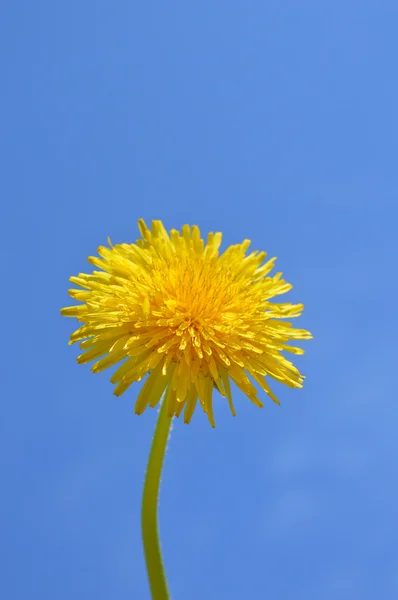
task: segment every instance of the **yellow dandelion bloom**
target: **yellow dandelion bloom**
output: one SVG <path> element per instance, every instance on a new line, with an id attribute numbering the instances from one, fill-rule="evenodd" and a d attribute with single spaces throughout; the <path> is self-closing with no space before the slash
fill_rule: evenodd
<path id="1" fill-rule="evenodd" d="M 95 373 L 120 363 L 110 380 L 116 385 L 114 392 L 118 397 L 134 382 L 147 376 L 136 402 L 135 412 L 140 415 L 148 405 L 155 407 L 167 389 L 168 416 L 179 416 L 184 410 L 184 421 L 189 424 L 198 399 L 212 426 L 214 422 L 212 396 L 215 388 L 227 399 L 233 416 L 235 412 L 231 394 L 231 380 L 259 407 L 263 406 L 252 380 L 260 386 L 275 402 L 279 403 L 268 384 L 268 376 L 290 387 L 302 387 L 303 377 L 298 370 L 282 353 L 303 354 L 302 349 L 289 345 L 289 340 L 303 340 L 313 337 L 306 330 L 293 328 L 285 319 L 300 316 L 303 304 L 274 303 L 273 298 L 290 290 L 292 286 L 283 280 L 280 273 L 270 276 L 276 258 L 264 262 L 266 252 L 247 253 L 250 240 L 231 246 L 220 254 L 221 233 L 209 233 L 205 244 L 197 226 L 184 225 L 181 232 L 173 229 L 168 234 L 161 221 L 153 221 L 151 230 L 141 219 L 138 225 L 142 236 L 135 244 L 121 244 L 98 248 L 99 257 L 89 257 L 88 261 L 100 270 L 70 278 L 80 289 L 69 290 L 70 296 L 83 304 L 61 309 L 62 315 L 77 318 L 83 325 L 71 335 L 71 343 L 79 342 L 83 352 L 76 361 L 81 364 L 96 360 L 91 370 Z"/>

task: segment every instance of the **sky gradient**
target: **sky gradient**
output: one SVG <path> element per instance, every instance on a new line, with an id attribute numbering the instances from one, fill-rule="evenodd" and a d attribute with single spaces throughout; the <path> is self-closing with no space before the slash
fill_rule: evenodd
<path id="1" fill-rule="evenodd" d="M 303 390 L 292 390 L 273 383 L 281 408 L 265 397 L 262 411 L 235 389 L 236 419 L 221 396 L 215 396 L 215 431 L 199 409 L 188 427 L 176 420 L 167 452 L 160 502 L 160 524 L 165 563 L 173 599 L 385 600 L 398 597 L 397 501 L 398 413 L 396 385 L 398 320 L 392 307 L 397 295 L 398 140 L 397 5 L 396 1 L 329 0 L 157 2 L 56 2 L 5 2 L 0 10 L 2 91 L 0 105 L 4 259 L 2 295 L 3 330 L 1 387 L 4 413 L 0 423 L 2 490 L 0 498 L 0 596 L 6 600 L 149 599 L 140 535 L 140 504 L 145 468 L 157 411 L 148 409 L 140 418 L 132 412 L 139 385 L 116 400 L 108 371 L 96 376 L 74 362 L 79 350 L 66 344 L 76 322 L 60 317 L 59 308 L 70 304 L 68 276 L 91 270 L 85 259 L 110 237 L 114 243 L 137 240 L 137 219 L 162 219 L 168 229 L 196 223 L 203 232 L 223 231 L 223 248 L 249 237 L 252 247 L 278 257 L 276 269 L 295 287 L 283 300 L 305 303 L 304 315 L 294 323 L 313 332 L 314 340 L 301 343 L 307 353 L 296 362 L 306 376 Z"/>

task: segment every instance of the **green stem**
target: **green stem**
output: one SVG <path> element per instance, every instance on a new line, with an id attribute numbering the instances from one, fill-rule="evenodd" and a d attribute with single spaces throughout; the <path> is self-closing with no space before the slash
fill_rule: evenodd
<path id="1" fill-rule="evenodd" d="M 144 551 L 151 594 L 153 600 L 169 600 L 169 596 L 162 558 L 159 537 L 157 516 L 159 489 L 163 462 L 172 419 L 167 413 L 167 391 L 162 402 L 156 426 L 146 472 L 142 502 L 142 532 Z"/>

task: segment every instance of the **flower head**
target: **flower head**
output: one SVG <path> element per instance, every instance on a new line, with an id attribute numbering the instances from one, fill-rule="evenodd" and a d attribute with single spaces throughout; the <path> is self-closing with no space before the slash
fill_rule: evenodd
<path id="1" fill-rule="evenodd" d="M 275 303 L 270 300 L 293 287 L 281 278 L 281 273 L 269 276 L 276 258 L 264 262 L 266 252 L 246 254 L 250 241 L 246 240 L 219 255 L 222 233 L 209 233 L 205 244 L 198 227 L 184 225 L 181 232 L 173 229 L 169 235 L 161 221 L 153 221 L 151 231 L 141 219 L 138 226 L 142 237 L 134 244 L 121 244 L 97 249 L 101 258 L 89 257 L 88 262 L 102 270 L 69 278 L 82 289 L 69 289 L 70 296 L 83 304 L 61 309 L 63 315 L 77 318 L 83 325 L 71 335 L 71 343 L 79 342 L 83 352 L 76 361 L 81 364 L 96 360 L 91 370 L 96 373 L 121 362 L 110 381 L 116 385 L 114 392 L 118 397 L 134 382 L 147 377 L 136 401 L 135 412 L 140 415 L 148 405 L 156 406 L 166 388 L 169 415 L 180 415 L 184 409 L 184 422 L 190 421 L 198 399 L 210 422 L 214 426 L 212 399 L 214 387 L 228 400 L 231 411 L 235 416 L 230 384 L 230 379 L 259 407 L 263 407 L 251 378 L 279 405 L 266 380 L 268 375 L 290 387 L 302 387 L 303 377 L 294 365 L 283 356 L 282 352 L 302 354 L 302 349 L 288 345 L 289 340 L 304 340 L 312 337 L 308 331 L 295 328 L 283 319 L 300 316 L 303 304 Z"/>

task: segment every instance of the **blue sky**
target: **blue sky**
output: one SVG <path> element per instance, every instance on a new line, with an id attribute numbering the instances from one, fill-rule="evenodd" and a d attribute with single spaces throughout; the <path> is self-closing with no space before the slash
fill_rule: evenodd
<path id="1" fill-rule="evenodd" d="M 68 304 L 68 276 L 90 268 L 85 259 L 110 237 L 114 243 L 137 239 L 137 218 L 161 218 L 168 228 L 197 223 L 203 231 L 223 231 L 224 247 L 250 237 L 253 247 L 278 256 L 277 267 L 294 286 L 288 299 L 306 303 L 300 324 L 316 336 L 297 363 L 307 377 L 303 391 L 274 386 L 282 407 L 267 401 L 261 411 L 235 390 L 236 419 L 220 397 L 215 404 L 217 428 L 212 430 L 199 410 L 189 427 L 177 420 L 169 444 L 160 502 L 161 533 L 172 598 L 339 600 L 395 598 L 398 591 L 396 336 L 398 323 L 393 306 L 397 296 L 398 84 L 396 73 L 398 4 L 392 1 L 221 1 L 145 3 L 123 2 L 4 2 L 1 11 L 1 128 L 3 276 L 2 417 L 0 422 L 1 472 L 0 594 L 8 600 L 90 598 L 101 600 L 149 598 L 141 546 L 139 514 L 143 477 L 157 411 L 135 416 L 132 409 L 139 386 L 116 400 L 107 372 L 94 376 L 87 366 L 76 366 L 77 349 L 66 344 L 75 323 L 60 317 L 58 308 Z"/>

